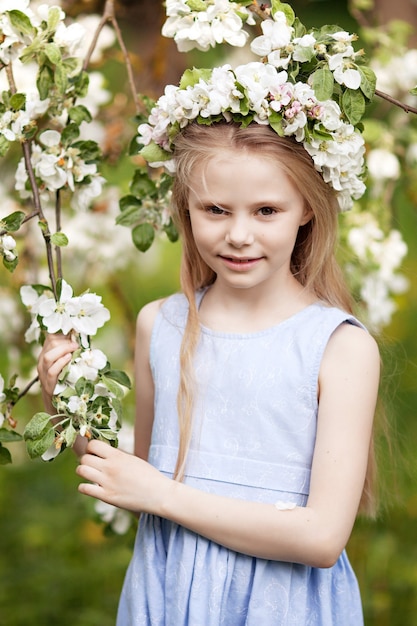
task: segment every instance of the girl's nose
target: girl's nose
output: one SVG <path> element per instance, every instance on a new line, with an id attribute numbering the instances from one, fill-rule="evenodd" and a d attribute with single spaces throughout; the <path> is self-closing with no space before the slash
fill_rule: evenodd
<path id="1" fill-rule="evenodd" d="M 250 220 L 243 218 L 229 220 L 229 221 L 225 237 L 225 242 L 234 247 L 239 248 L 252 244 L 254 240 L 254 236 L 252 230 L 250 226 Z"/>

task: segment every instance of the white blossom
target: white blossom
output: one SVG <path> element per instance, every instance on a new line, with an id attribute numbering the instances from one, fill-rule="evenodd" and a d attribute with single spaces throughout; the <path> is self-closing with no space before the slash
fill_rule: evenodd
<path id="1" fill-rule="evenodd" d="M 81 353 L 70 365 L 68 369 L 68 375 L 66 379 L 69 383 L 74 384 L 81 378 L 94 381 L 97 377 L 99 370 L 105 367 L 107 361 L 107 357 L 101 350 L 88 348 Z"/>
<path id="2" fill-rule="evenodd" d="M 5 235 L 0 236 L 0 254 L 8 261 L 13 261 L 18 257 L 15 251 L 16 247 L 16 242 L 14 238 L 10 235 L 5 234 Z"/>
<path id="3" fill-rule="evenodd" d="M 352 64 L 350 60 L 345 58 L 344 54 L 340 53 L 328 57 L 329 68 L 333 73 L 335 80 L 340 84 L 355 90 L 359 88 L 361 83 L 361 76 L 359 72 Z"/>
<path id="4" fill-rule="evenodd" d="M 263 34 L 252 41 L 251 45 L 251 49 L 253 53 L 263 57 L 270 55 L 274 51 L 280 51 L 287 48 L 291 41 L 293 33 L 293 28 L 287 24 L 286 16 L 283 12 L 278 11 L 274 14 L 273 19 L 267 19 L 262 21 L 261 26 Z M 268 59 L 270 63 L 272 61 Z"/>
<path id="5" fill-rule="evenodd" d="M 244 6 L 228 0 L 215 0 L 207 3 L 206 10 L 193 11 L 186 2 L 179 0 L 168 0 L 166 4 L 167 19 L 162 28 L 162 36 L 174 38 L 179 51 L 186 52 L 194 48 L 205 51 L 217 44 L 225 42 L 234 46 L 243 47 L 248 39 L 248 34 L 243 28 L 242 16 L 248 24 L 254 24 L 254 19 L 251 12 Z"/>
<path id="6" fill-rule="evenodd" d="M 57 302 L 53 297 L 45 299 L 39 304 L 38 313 L 42 318 L 43 323 L 50 334 L 61 331 L 66 336 L 73 328 L 73 322 L 72 317 L 74 313 L 74 308 L 72 307 L 69 313 L 69 307 L 72 302 L 73 291 L 71 286 L 67 284 L 65 280 L 62 280 L 62 287 L 60 296 Z"/>

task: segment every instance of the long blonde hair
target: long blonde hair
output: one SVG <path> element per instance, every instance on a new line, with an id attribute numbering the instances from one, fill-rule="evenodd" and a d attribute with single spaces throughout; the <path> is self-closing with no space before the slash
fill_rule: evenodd
<path id="1" fill-rule="evenodd" d="M 191 438 L 194 382 L 193 373 L 193 359 L 199 336 L 199 321 L 195 298 L 195 292 L 212 284 L 217 276 L 203 260 L 197 251 L 192 232 L 188 206 L 190 176 L 197 166 L 202 166 L 224 150 L 242 151 L 272 159 L 277 162 L 304 199 L 307 207 L 311 209 L 312 219 L 305 225 L 300 227 L 291 261 L 291 271 L 300 283 L 311 291 L 318 299 L 352 313 L 353 301 L 335 257 L 338 226 L 338 204 L 333 190 L 315 169 L 311 158 L 302 145 L 291 138 L 282 138 L 268 126 L 253 123 L 246 127 L 234 123 L 220 122 L 207 126 L 191 123 L 176 137 L 175 144 L 176 171 L 173 189 L 173 216 L 182 239 L 181 287 L 189 303 L 189 311 L 180 354 L 180 380 L 178 394 L 178 406 L 180 441 L 175 476 L 177 480 L 183 480 L 186 458 Z M 367 474 L 360 508 L 364 512 L 372 514 L 375 508 L 373 493 L 375 463 L 372 444 L 370 452 Z"/>

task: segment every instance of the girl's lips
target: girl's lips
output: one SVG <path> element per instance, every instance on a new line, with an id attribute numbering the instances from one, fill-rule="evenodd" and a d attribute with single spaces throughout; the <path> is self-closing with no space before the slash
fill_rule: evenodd
<path id="1" fill-rule="evenodd" d="M 224 261 L 226 265 L 233 269 L 242 271 L 250 269 L 254 266 L 261 261 L 262 257 L 252 258 L 246 258 L 232 257 L 224 256 L 220 255 L 220 258 Z"/>

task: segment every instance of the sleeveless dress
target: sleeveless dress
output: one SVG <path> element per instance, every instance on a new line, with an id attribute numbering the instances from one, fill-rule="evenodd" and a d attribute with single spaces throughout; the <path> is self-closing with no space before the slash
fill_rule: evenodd
<path id="1" fill-rule="evenodd" d="M 316 433 L 318 375 L 323 354 L 330 336 L 340 324 L 347 322 L 361 326 L 357 320 L 339 309 L 315 302 L 272 328 L 249 334 L 219 332 L 203 327 L 196 357 L 195 370 L 198 383 L 192 442 L 187 462 L 185 483 L 205 491 L 250 501 L 275 504 L 281 502 L 305 506 L 309 494 L 310 473 Z M 232 551 L 165 519 L 143 513 L 140 520 L 133 556 L 126 575 L 118 611 L 117 626 L 362 626 L 363 620 L 358 585 L 345 551 L 332 568 L 321 569 L 303 565 L 256 558 Z M 155 413 L 149 461 L 163 473 L 171 477 L 176 463 L 178 437 L 176 403 L 179 374 L 178 354 L 188 309 L 187 301 L 182 294 L 176 294 L 165 301 L 155 321 L 151 342 L 150 358 L 155 387 Z M 198 292 L 198 304 L 204 294 Z"/>

